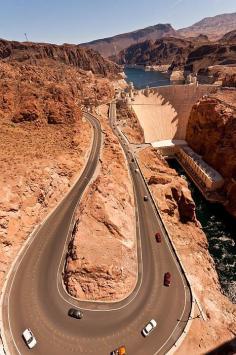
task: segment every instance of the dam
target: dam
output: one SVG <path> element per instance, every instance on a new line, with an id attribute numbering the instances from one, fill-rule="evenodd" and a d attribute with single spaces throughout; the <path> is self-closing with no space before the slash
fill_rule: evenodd
<path id="1" fill-rule="evenodd" d="M 146 143 L 154 143 L 159 141 L 172 140 L 185 140 L 187 126 L 189 115 L 193 105 L 203 96 L 215 91 L 217 87 L 210 85 L 170 85 L 160 87 L 147 89 L 140 91 L 134 91 L 133 99 L 131 104 L 133 109 L 136 114 L 143 129 Z"/>

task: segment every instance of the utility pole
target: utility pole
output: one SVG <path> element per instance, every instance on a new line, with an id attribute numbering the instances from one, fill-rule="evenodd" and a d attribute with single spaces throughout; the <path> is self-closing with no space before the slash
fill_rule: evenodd
<path id="1" fill-rule="evenodd" d="M 27 43 L 29 41 L 27 35 L 27 33 L 24 33 Z"/>

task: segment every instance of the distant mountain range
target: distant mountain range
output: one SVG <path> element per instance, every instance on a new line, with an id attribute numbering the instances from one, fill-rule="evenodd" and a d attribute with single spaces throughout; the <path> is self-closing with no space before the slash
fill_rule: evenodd
<path id="1" fill-rule="evenodd" d="M 105 57 L 117 56 L 122 50 L 134 44 L 140 43 L 149 40 L 155 41 L 165 37 L 177 37 L 181 38 L 196 37 L 200 35 L 200 34 L 207 35 L 210 40 L 214 41 L 219 39 L 227 33 L 236 29 L 236 13 L 224 14 L 205 18 L 202 20 L 189 27 L 178 30 L 176 30 L 169 24 L 160 24 L 131 32 L 107 38 L 97 40 L 87 43 L 83 43 L 80 45 L 91 48 L 97 51 Z"/>
<path id="2" fill-rule="evenodd" d="M 231 31 L 223 36 L 220 40 L 211 42 L 206 35 L 200 35 L 196 37 L 181 38 L 171 37 L 165 37 L 155 41 L 149 40 L 140 43 L 134 44 L 120 52 L 113 60 L 119 64 L 149 66 L 168 66 L 170 70 L 180 69 L 189 72 L 198 73 L 206 69 L 210 66 L 217 65 L 230 65 L 236 66 L 236 31 Z"/>

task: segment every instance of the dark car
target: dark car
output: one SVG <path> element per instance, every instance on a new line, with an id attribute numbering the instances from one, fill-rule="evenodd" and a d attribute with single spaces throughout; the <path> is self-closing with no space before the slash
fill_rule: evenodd
<path id="1" fill-rule="evenodd" d="M 71 308 L 70 310 L 69 308 L 68 314 L 69 316 L 77 319 L 81 319 L 83 318 L 83 314 L 82 311 L 81 311 L 77 309 Z"/>
<path id="2" fill-rule="evenodd" d="M 144 201 L 148 201 L 148 196 L 145 195 L 144 197 Z"/>
<path id="3" fill-rule="evenodd" d="M 170 272 L 166 272 L 164 275 L 164 285 L 168 287 L 170 286 L 171 280 L 171 276 Z"/>
<path id="4" fill-rule="evenodd" d="M 157 232 L 155 235 L 156 240 L 159 244 L 161 241 L 161 237 L 160 233 Z"/>

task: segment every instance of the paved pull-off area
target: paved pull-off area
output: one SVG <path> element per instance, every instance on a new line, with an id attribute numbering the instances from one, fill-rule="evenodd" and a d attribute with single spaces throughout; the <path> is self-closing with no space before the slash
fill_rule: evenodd
<path id="1" fill-rule="evenodd" d="M 89 114 L 85 114 L 86 118 L 90 121 L 94 129 L 94 139 L 90 157 L 83 173 L 77 183 L 46 221 L 38 230 L 19 258 L 9 277 L 3 299 L 3 327 L 10 355 L 21 354 L 60 355 L 81 354 L 105 355 L 124 343 L 128 354 L 142 355 L 165 354 L 175 343 L 184 330 L 191 311 L 192 301 L 190 290 L 160 221 L 150 197 L 148 201 L 144 201 L 144 196 L 149 194 L 140 172 L 134 172 L 138 168 L 122 137 L 120 141 L 126 153 L 133 180 L 137 214 L 137 228 L 139 264 L 139 275 L 137 284 L 132 294 L 122 302 L 108 303 L 80 302 L 73 299 L 67 294 L 63 286 L 62 278 L 65 256 L 70 237 L 74 212 L 83 192 L 93 175 L 99 158 L 102 137 L 101 128 L 99 122 Z M 31 350 L 27 348 L 22 338 L 23 329 L 30 327 L 38 341 L 35 348 Z M 157 320 L 157 328 L 145 339 L 141 334 L 142 328 L 148 323 L 150 319 Z M 68 310 L 72 305 L 83 310 L 84 316 L 82 320 L 78 320 L 68 317 Z M 164 273 L 168 271 L 172 273 L 172 281 L 170 287 L 164 287 L 163 282 Z M 114 127 L 115 110 L 115 105 L 112 105 L 110 115 L 111 123 Z M 157 231 L 162 234 L 162 243 L 156 243 L 154 236 Z M 114 133 L 119 134 L 118 130 L 114 128 Z"/>

